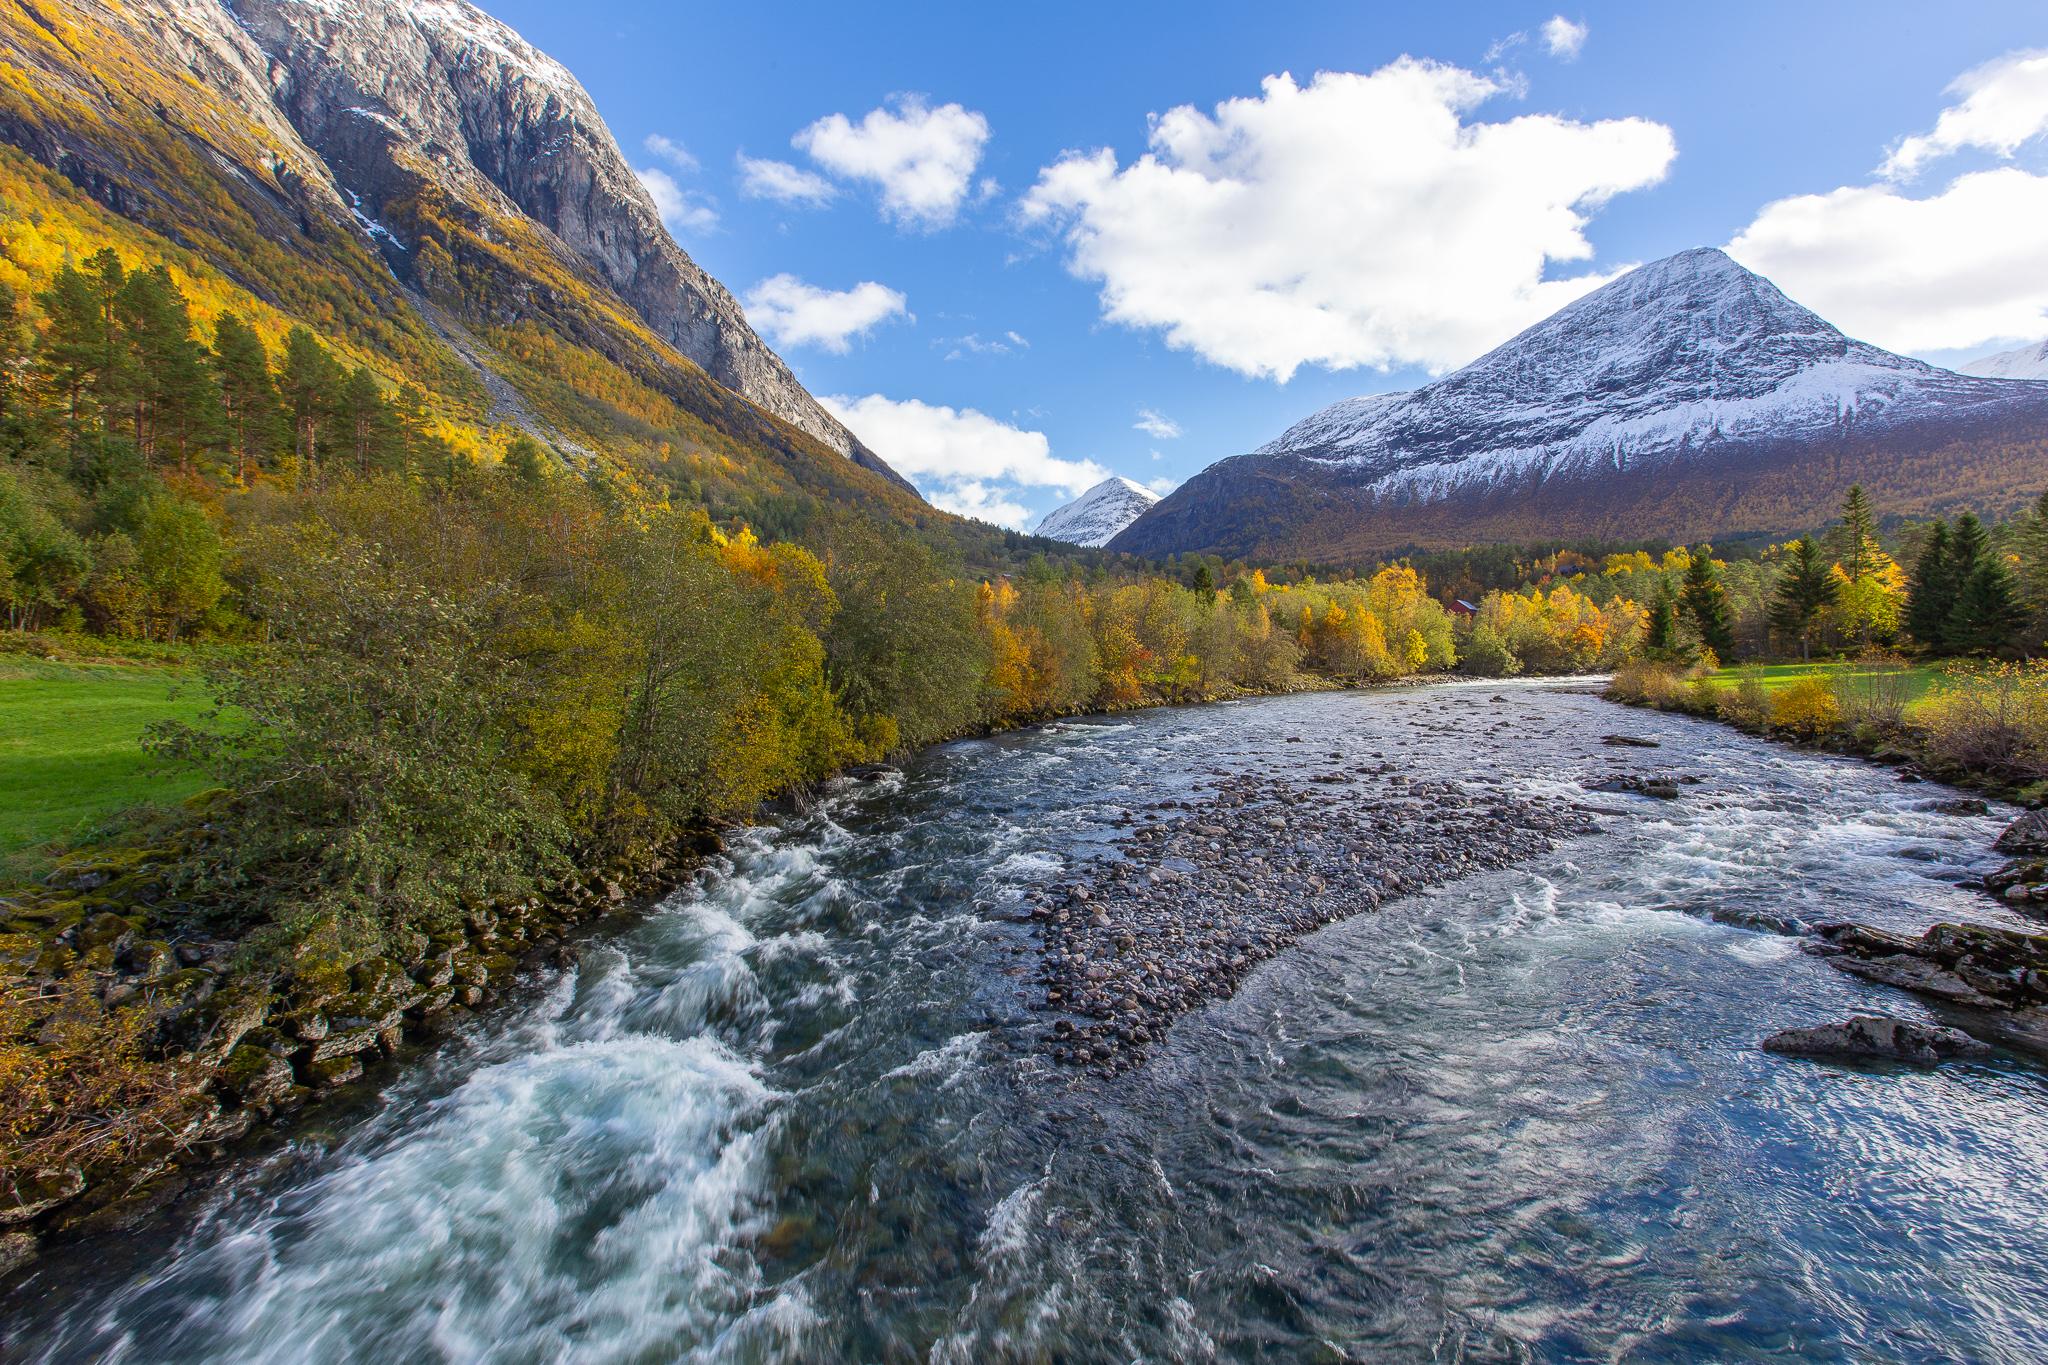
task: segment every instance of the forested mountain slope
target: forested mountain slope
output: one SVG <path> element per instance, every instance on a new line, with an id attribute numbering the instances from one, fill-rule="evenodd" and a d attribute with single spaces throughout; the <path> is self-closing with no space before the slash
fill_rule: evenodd
<path id="1" fill-rule="evenodd" d="M 523 427 L 575 460 L 651 497 L 705 502 L 717 515 L 790 517 L 792 504 L 853 505 L 899 521 L 948 523 L 817 405 L 745 323 L 731 297 L 670 240 L 589 99 L 568 73 L 470 5 L 278 0 L 231 10 L 214 0 L 43 0 L 0 7 L 0 196 L 8 204 L 0 274 L 23 295 L 40 288 L 67 250 L 116 236 L 131 261 L 177 260 L 203 334 L 218 309 L 242 312 L 273 340 L 298 321 L 393 388 L 409 380 L 459 443 L 486 452 Z"/>

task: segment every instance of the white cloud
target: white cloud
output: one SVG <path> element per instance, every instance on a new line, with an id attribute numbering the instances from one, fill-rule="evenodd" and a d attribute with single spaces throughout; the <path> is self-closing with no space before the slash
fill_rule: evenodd
<path id="1" fill-rule="evenodd" d="M 931 109 L 920 96 L 897 96 L 892 107 L 870 110 L 857 125 L 838 112 L 820 119 L 795 135 L 792 143 L 837 176 L 872 182 L 880 188 L 884 213 L 899 224 L 927 228 L 950 225 L 967 195 L 990 129 L 985 117 L 954 102 Z"/>
<path id="2" fill-rule="evenodd" d="M 1891 349 L 1921 353 L 2048 336 L 2048 181 L 2048 177 L 2003 167 L 1961 176 L 1937 193 L 1916 200 L 1889 186 L 1842 187 L 1827 193 L 1796 196 L 1769 203 L 1727 247 L 1730 254 L 1848 333 Z"/>
<path id="3" fill-rule="evenodd" d="M 648 193 L 664 223 L 674 234 L 708 232 L 717 226 L 719 218 L 716 208 L 710 201 L 683 189 L 671 174 L 659 168 L 637 168 L 634 173 Z"/>
<path id="4" fill-rule="evenodd" d="M 1589 261 L 1586 218 L 1612 195 L 1659 182 L 1676 153 L 1669 128 L 1637 117 L 1586 124 L 1547 114 L 1468 124 L 1465 113 L 1506 88 L 1497 80 L 1452 66 L 1403 58 L 1371 74 L 1321 73 L 1305 88 L 1285 74 L 1265 79 L 1261 96 L 1224 101 L 1210 115 L 1184 105 L 1154 120 L 1148 153 L 1121 169 L 1113 152 L 1071 153 L 1045 169 L 1021 205 L 1026 219 L 1064 226 L 1071 272 L 1100 282 L 1104 317 L 1131 327 L 1164 329 L 1168 343 L 1248 375 L 1286 380 L 1305 362 L 1337 368 L 1418 364 L 1439 370 L 1460 364 L 1612 276 L 1598 273 L 1546 280 L 1549 263 Z"/>
<path id="5" fill-rule="evenodd" d="M 786 162 L 750 157 L 741 152 L 736 158 L 741 177 L 741 193 L 747 197 L 813 206 L 822 205 L 836 197 L 837 189 L 825 177 Z"/>
<path id="6" fill-rule="evenodd" d="M 1178 438 L 1182 433 L 1181 427 L 1171 419 L 1149 408 L 1140 408 L 1138 412 L 1138 419 L 1134 424 L 1134 428 L 1156 439 L 1165 440 Z"/>
<path id="7" fill-rule="evenodd" d="M 687 173 L 693 173 L 699 169 L 699 163 L 683 144 L 657 132 L 645 138 L 643 145 L 649 153 L 667 162 L 678 170 Z"/>
<path id="8" fill-rule="evenodd" d="M 1148 481 L 1145 486 L 1151 491 L 1162 498 L 1173 491 L 1178 485 L 1178 481 L 1168 477 L 1163 476 Z"/>
<path id="9" fill-rule="evenodd" d="M 783 346 L 814 344 L 834 353 L 846 353 L 851 339 L 894 317 L 909 317 L 904 294 L 873 281 L 862 282 L 849 290 L 836 291 L 815 287 L 786 272 L 761 281 L 745 296 L 744 305 L 749 322 Z"/>
<path id="10" fill-rule="evenodd" d="M 1045 487 L 1072 498 L 1110 475 L 1093 461 L 1056 459 L 1044 433 L 1021 429 L 976 411 L 870 394 L 862 397 L 824 396 L 819 401 L 939 507 L 1021 530 L 1031 515 L 1018 499 L 1024 489 Z"/>
<path id="11" fill-rule="evenodd" d="M 1017 350 L 1029 348 L 1029 342 L 1014 330 L 1008 330 L 998 337 L 983 338 L 979 333 L 969 333 L 956 337 L 937 339 L 931 344 L 948 348 L 944 359 L 948 361 L 958 360 L 968 356 L 996 356 L 1010 354 Z"/>
<path id="12" fill-rule="evenodd" d="M 1588 24 L 1570 20 L 1561 15 L 1555 15 L 1541 26 L 1540 35 L 1547 50 L 1552 56 L 1568 61 L 1575 60 L 1580 53 L 1589 34 Z"/>
<path id="13" fill-rule="evenodd" d="M 1910 177 L 1930 162 L 1969 147 L 2009 158 L 2022 144 L 2048 130 L 2048 50 L 2013 52 L 1964 74 L 1948 88 L 1950 93 L 1964 98 L 1942 111 L 1930 132 L 1903 138 L 1892 150 L 1879 171 L 1893 180 Z"/>

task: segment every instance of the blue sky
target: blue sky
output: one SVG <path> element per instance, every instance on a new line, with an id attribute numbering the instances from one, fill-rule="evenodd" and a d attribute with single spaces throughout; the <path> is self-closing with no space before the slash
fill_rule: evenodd
<path id="1" fill-rule="evenodd" d="M 672 5 L 643 0 L 486 0 L 486 7 L 574 71 L 664 203 L 678 240 L 736 293 L 804 382 L 940 503 L 1014 524 L 1037 517 L 1105 470 L 1162 486 L 1255 445 L 1336 398 L 1411 386 L 1475 356 L 1612 271 L 1695 245 L 1724 245 L 1853 334 L 1948 361 L 2048 334 L 2048 57 L 2048 9 L 2039 4 L 1403 5 Z"/>

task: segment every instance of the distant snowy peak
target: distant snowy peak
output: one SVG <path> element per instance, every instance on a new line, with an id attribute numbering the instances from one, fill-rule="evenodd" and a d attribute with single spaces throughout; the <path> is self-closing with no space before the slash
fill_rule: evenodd
<path id="1" fill-rule="evenodd" d="M 1094 486 L 1074 500 L 1048 513 L 1034 529 L 1034 534 L 1082 546 L 1097 547 L 1104 545 L 1158 501 L 1158 495 L 1131 480 L 1119 476 L 1108 479 Z"/>
<path id="2" fill-rule="evenodd" d="M 1335 468 L 1376 494 L 1436 499 L 1465 486 L 1494 486 L 1522 478 L 1628 468 L 1732 441 L 1821 435 L 1850 422 L 1883 424 L 1895 407 L 1907 412 L 1933 404 L 1997 401 L 1993 386 L 1853 340 L 1718 250 L 1700 248 L 1641 267 L 1580 299 L 1457 372 L 1411 393 L 1346 400 L 1297 424 L 1256 454 L 1297 456 Z"/>
<path id="3" fill-rule="evenodd" d="M 2048 340 L 2015 349 L 1977 358 L 1957 367 L 1957 373 L 1986 378 L 2048 381 Z"/>

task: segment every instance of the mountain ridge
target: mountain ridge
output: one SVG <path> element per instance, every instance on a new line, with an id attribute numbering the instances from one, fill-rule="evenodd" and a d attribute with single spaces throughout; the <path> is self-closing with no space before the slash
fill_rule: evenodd
<path id="1" fill-rule="evenodd" d="M 1308 417 L 1254 452 L 1212 464 L 1119 535 L 1110 548 L 1153 554 L 1194 551 L 1330 560 L 1397 549 L 1562 535 L 1700 537 L 1738 532 L 1795 530 L 1824 521 L 1841 490 L 1858 478 L 1887 494 L 1889 506 L 1939 505 L 1937 467 L 1964 465 L 1981 485 L 2004 475 L 1955 447 L 1961 441 L 2048 454 L 2048 393 L 2009 381 L 1965 377 L 1853 340 L 1717 249 L 1684 251 L 1610 281 L 1459 370 L 1414 391 L 1345 400 Z"/>

